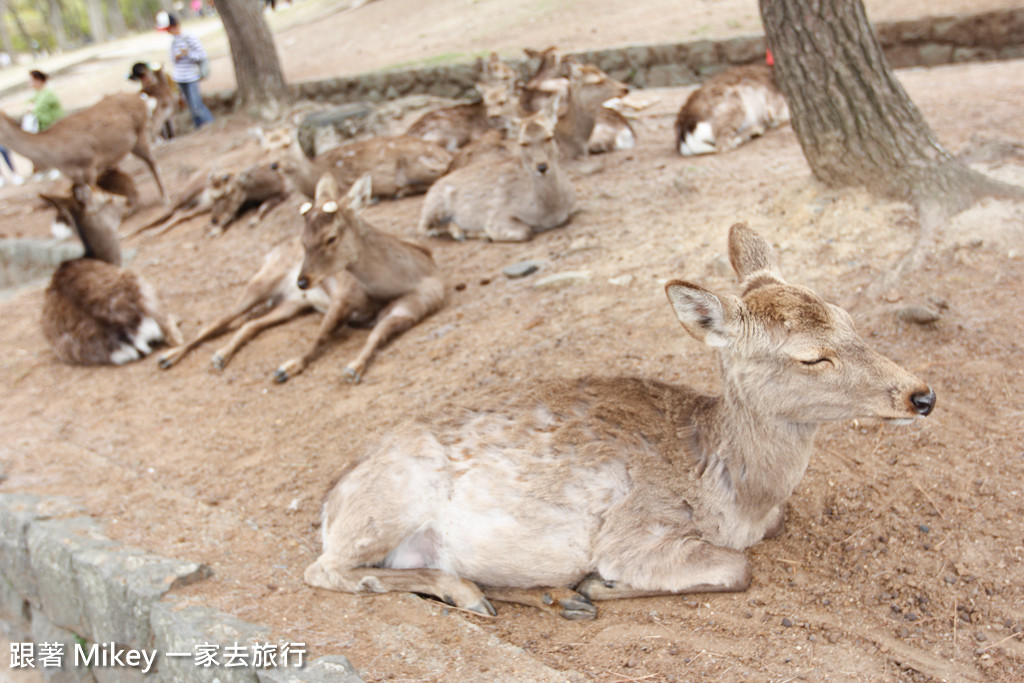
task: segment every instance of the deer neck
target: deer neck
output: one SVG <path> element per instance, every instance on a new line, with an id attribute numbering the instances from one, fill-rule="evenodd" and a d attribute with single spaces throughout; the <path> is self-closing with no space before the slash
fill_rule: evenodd
<path id="1" fill-rule="evenodd" d="M 723 393 L 707 405 L 703 415 L 695 416 L 699 434 L 698 447 L 700 461 L 719 465 L 732 489 L 737 506 L 755 518 L 763 516 L 789 497 L 806 471 L 818 425 L 814 423 L 795 423 L 780 417 L 772 409 L 770 402 L 753 400 L 738 378 L 723 373 Z"/>
<path id="2" fill-rule="evenodd" d="M 87 220 L 81 220 L 76 217 L 76 230 L 84 248 L 84 257 L 103 261 L 119 267 L 123 261 L 116 231 L 96 225 Z"/>
<path id="3" fill-rule="evenodd" d="M 295 164 L 295 172 L 292 176 L 293 185 L 303 194 L 311 198 L 315 197 L 315 188 L 320 177 L 327 169 L 318 172 L 316 162 L 307 157 L 297 140 L 292 142 L 289 148 L 291 156 Z"/>

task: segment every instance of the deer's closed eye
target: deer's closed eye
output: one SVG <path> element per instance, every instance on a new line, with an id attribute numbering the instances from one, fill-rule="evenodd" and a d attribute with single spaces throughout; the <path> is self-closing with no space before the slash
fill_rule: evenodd
<path id="1" fill-rule="evenodd" d="M 814 366 L 819 365 L 825 363 L 832 365 L 833 363 L 831 359 L 826 357 L 821 357 L 816 359 L 808 360 L 802 360 L 800 361 L 803 365 L 808 366 Z"/>

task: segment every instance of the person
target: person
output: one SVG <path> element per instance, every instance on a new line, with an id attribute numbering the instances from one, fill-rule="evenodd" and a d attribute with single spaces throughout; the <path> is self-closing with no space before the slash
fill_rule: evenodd
<path id="1" fill-rule="evenodd" d="M 214 120 L 213 116 L 202 100 L 199 87 L 201 78 L 200 63 L 207 59 L 207 55 L 199 39 L 193 34 L 183 32 L 176 15 L 161 11 L 156 18 L 156 29 L 169 33 L 172 37 L 170 48 L 171 78 L 178 86 L 190 111 L 194 125 L 198 129 Z"/>
<path id="2" fill-rule="evenodd" d="M 10 171 L 9 176 L 10 177 L 0 176 L 0 186 L 2 186 L 9 182 L 14 185 L 20 185 L 24 183 L 24 179 L 17 171 L 10 156 L 10 151 L 6 148 L 0 145 L 0 154 Z"/>
<path id="3" fill-rule="evenodd" d="M 57 120 L 64 116 L 65 112 L 56 94 L 47 84 L 49 77 L 46 73 L 33 69 L 30 73 L 30 85 L 36 92 L 30 99 L 32 106 L 31 114 L 34 118 L 36 129 L 29 132 L 41 132 L 47 129 Z"/>

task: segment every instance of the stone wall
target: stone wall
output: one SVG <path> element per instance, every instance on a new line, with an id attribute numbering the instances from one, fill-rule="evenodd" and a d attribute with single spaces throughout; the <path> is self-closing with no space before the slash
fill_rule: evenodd
<path id="1" fill-rule="evenodd" d="M 976 14 L 936 17 L 876 24 L 875 28 L 891 66 L 898 68 L 935 65 L 956 62 L 1022 58 L 1024 54 L 1024 9 L 1008 9 Z M 636 88 L 685 86 L 699 82 L 731 66 L 754 62 L 764 58 L 765 36 L 743 36 L 724 40 L 703 40 L 685 43 L 631 46 L 574 53 L 582 62 L 594 64 L 616 78 Z M 335 103 L 362 101 L 378 102 L 415 94 L 427 94 L 450 98 L 475 98 L 480 62 L 388 71 L 295 83 L 290 86 L 295 98 Z M 209 106 L 222 111 L 230 107 L 234 99 L 234 91 L 224 91 L 206 96 Z M 526 76 L 531 65 L 528 59 L 508 62 Z"/>

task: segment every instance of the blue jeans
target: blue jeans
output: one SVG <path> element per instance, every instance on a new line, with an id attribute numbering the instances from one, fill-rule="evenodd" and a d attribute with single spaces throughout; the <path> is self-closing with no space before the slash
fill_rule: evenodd
<path id="1" fill-rule="evenodd" d="M 190 111 L 194 125 L 198 129 L 204 125 L 213 121 L 214 117 L 203 102 L 201 96 L 199 88 L 199 81 L 178 83 L 179 88 L 183 96 Z"/>
<path id="2" fill-rule="evenodd" d="M 14 173 L 16 170 L 13 164 L 8 151 L 7 148 L 0 146 L 0 154 L 8 167 Z"/>

